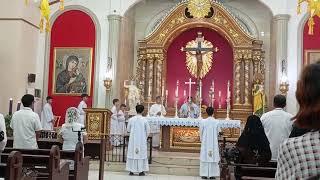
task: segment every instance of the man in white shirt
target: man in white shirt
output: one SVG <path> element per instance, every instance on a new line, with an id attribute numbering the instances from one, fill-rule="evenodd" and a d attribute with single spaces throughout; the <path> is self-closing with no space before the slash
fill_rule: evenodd
<path id="1" fill-rule="evenodd" d="M 78 123 L 83 124 L 85 127 L 85 117 L 86 115 L 84 110 L 83 109 L 87 108 L 87 104 L 86 104 L 88 100 L 88 96 L 89 98 L 88 94 L 83 94 L 81 95 L 82 101 L 79 103 L 78 108 L 78 109 L 80 113 L 80 119 Z"/>
<path id="2" fill-rule="evenodd" d="M 137 115 L 131 118 L 128 123 L 127 129 L 130 134 L 127 155 L 126 170 L 130 172 L 129 175 L 134 175 L 134 173 L 139 173 L 139 176 L 143 176 L 146 174 L 143 172 L 149 171 L 149 168 L 147 154 L 147 139 L 150 132 L 150 128 L 147 119 L 143 118 L 142 114 L 144 110 L 144 106 L 142 105 L 137 105 L 136 108 Z"/>
<path id="3" fill-rule="evenodd" d="M 34 99 L 34 95 L 27 94 L 23 96 L 21 100 L 24 107 L 20 110 L 14 113 L 11 120 L 10 126 L 13 130 L 13 148 L 18 149 L 38 149 L 37 140 L 40 134 L 41 129 L 41 124 L 40 119 L 37 113 L 33 112 Z"/>
<path id="4" fill-rule="evenodd" d="M 262 115 L 261 119 L 265 132 L 270 144 L 270 148 L 272 153 L 272 160 L 277 160 L 278 155 L 278 151 L 280 144 L 282 144 L 284 140 L 285 140 L 290 137 L 289 136 L 292 130 L 293 126 L 292 118 L 293 116 L 285 111 L 283 110 L 286 106 L 286 97 L 282 95 L 276 95 L 274 98 L 274 107 L 275 109 Z"/>
<path id="5" fill-rule="evenodd" d="M 52 110 L 52 102 L 53 98 L 50 96 L 49 96 L 46 98 L 47 102 L 44 106 L 42 111 L 41 114 L 42 129 L 45 130 L 53 130 L 54 122 L 54 116 Z"/>
<path id="6" fill-rule="evenodd" d="M 167 115 L 166 114 L 166 111 L 164 106 L 161 103 L 161 98 L 162 97 L 158 96 L 156 98 L 156 104 L 153 104 L 150 109 L 150 116 L 157 117 L 161 117 L 161 111 L 163 116 Z M 153 138 L 152 145 L 154 147 L 159 147 L 160 145 L 160 127 L 158 126 L 154 127 L 153 126 L 154 130 Z"/>
<path id="7" fill-rule="evenodd" d="M 206 109 L 207 115 L 208 113 L 208 118 L 201 121 L 200 128 L 199 127 L 201 144 L 200 161 L 200 176 L 204 179 L 214 179 L 214 177 L 218 177 L 220 176 L 220 172 L 219 163 L 220 159 L 218 141 L 218 136 L 220 131 L 219 122 L 213 118 L 214 110 L 211 106 Z"/>
<path id="8" fill-rule="evenodd" d="M 198 106 L 193 102 L 193 98 L 191 97 L 192 98 L 182 105 L 180 109 L 180 118 L 188 118 L 190 116 L 192 118 L 198 118 L 200 113 L 200 110 Z"/>

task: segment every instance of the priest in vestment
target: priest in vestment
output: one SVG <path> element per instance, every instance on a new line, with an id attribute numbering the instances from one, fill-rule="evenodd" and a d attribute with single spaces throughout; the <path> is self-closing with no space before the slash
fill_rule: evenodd
<path id="1" fill-rule="evenodd" d="M 128 123 L 127 130 L 130 134 L 127 155 L 126 170 L 130 172 L 129 175 L 134 175 L 134 173 L 139 173 L 139 176 L 143 176 L 146 174 L 143 172 L 149 171 L 149 168 L 147 154 L 147 139 L 150 132 L 150 129 L 148 121 L 143 116 L 142 118 L 142 114 L 144 110 L 144 106 L 142 105 L 137 105 L 136 108 L 137 115 L 131 118 Z"/>
<path id="2" fill-rule="evenodd" d="M 45 130 L 53 130 L 54 120 L 54 115 L 52 109 L 52 102 L 53 98 L 49 96 L 46 99 L 47 103 L 45 104 L 41 113 L 41 117 L 42 129 Z"/>
<path id="3" fill-rule="evenodd" d="M 167 115 L 166 114 L 166 111 L 164 106 L 161 103 L 161 98 L 162 97 L 158 96 L 156 98 L 156 104 L 153 104 L 150 109 L 150 116 L 155 117 L 161 117 L 161 111 L 163 116 Z M 151 127 L 154 128 L 155 133 L 153 135 L 153 141 L 152 146 L 155 147 L 159 147 L 160 145 L 160 126 L 155 126 L 157 127 Z"/>
<path id="4" fill-rule="evenodd" d="M 79 110 L 80 114 L 80 116 L 79 123 L 84 125 L 85 127 L 85 111 L 83 109 L 87 108 L 87 104 L 86 103 L 88 100 L 88 94 L 82 94 L 81 96 L 82 100 L 79 104 L 77 109 Z"/>
<path id="5" fill-rule="evenodd" d="M 214 179 L 214 177 L 216 177 L 220 176 L 220 172 L 219 163 L 220 159 L 218 141 L 218 135 L 220 131 L 219 122 L 213 118 L 214 109 L 212 107 L 208 107 L 206 110 L 208 117 L 207 119 L 201 121 L 200 128 L 199 127 L 201 144 L 200 159 L 200 176 L 204 179 Z"/>
<path id="6" fill-rule="evenodd" d="M 182 105 L 179 112 L 180 114 L 180 118 L 188 118 L 190 113 L 190 117 L 193 118 L 198 118 L 200 113 L 200 110 L 198 106 L 193 102 L 193 98 L 191 96 L 191 100 L 190 100 Z"/>

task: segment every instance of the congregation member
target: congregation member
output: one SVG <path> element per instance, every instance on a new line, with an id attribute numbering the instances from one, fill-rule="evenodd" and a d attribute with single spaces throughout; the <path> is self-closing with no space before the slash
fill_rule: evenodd
<path id="1" fill-rule="evenodd" d="M 144 106 L 142 105 L 137 105 L 136 108 L 137 115 L 129 119 L 127 130 L 130 133 L 129 140 L 127 155 L 126 170 L 130 172 L 129 175 L 134 175 L 134 173 L 138 173 L 140 177 L 141 176 L 145 176 L 145 172 L 149 171 L 149 167 L 147 155 L 147 139 L 150 132 L 150 128 L 147 119 L 143 118 L 142 114 L 144 110 Z"/>
<path id="2" fill-rule="evenodd" d="M 113 106 L 111 109 L 112 114 L 111 117 L 111 122 L 110 135 L 112 135 L 111 141 L 112 145 L 117 146 L 118 146 L 122 143 L 123 139 L 123 135 L 125 134 L 125 116 L 123 110 L 125 109 L 122 107 L 122 111 L 119 99 L 113 99 Z"/>
<path id="3" fill-rule="evenodd" d="M 236 148 L 238 151 L 238 158 L 236 161 L 237 163 L 246 164 L 255 164 L 257 163 L 262 164 L 270 161 L 271 159 L 271 152 L 269 142 L 259 117 L 255 115 L 250 115 L 247 119 L 245 127 L 243 131 L 236 144 Z M 240 166 L 235 169 L 235 176 L 237 180 L 240 179 L 239 174 L 242 171 Z M 251 172 L 246 172 L 247 174 L 249 173 L 254 176 L 257 174 L 251 174 L 255 172 Z"/>
<path id="4" fill-rule="evenodd" d="M 83 109 L 87 108 L 87 104 L 88 98 L 89 97 L 88 94 L 82 94 L 81 97 L 82 100 L 81 101 L 79 104 L 77 109 L 79 110 L 80 114 L 80 118 L 79 123 L 85 125 L 85 117 L 86 115 L 84 110 Z"/>
<path id="5" fill-rule="evenodd" d="M 280 145 L 284 140 L 288 139 L 291 132 L 293 123 L 292 120 L 292 115 L 284 110 L 286 106 L 286 97 L 282 95 L 275 95 L 273 104 L 275 109 L 262 115 L 261 120 L 263 126 L 268 139 L 270 144 L 270 147 L 272 155 L 272 160 L 276 160 L 278 155 L 278 150 Z"/>
<path id="6" fill-rule="evenodd" d="M 180 118 L 188 118 L 190 116 L 192 118 L 198 118 L 200 113 L 200 110 L 198 106 L 193 102 L 193 98 L 191 96 L 190 100 L 187 101 L 189 102 L 185 102 L 181 107 L 179 112 L 180 114 Z"/>
<path id="7" fill-rule="evenodd" d="M 34 100 L 34 96 L 29 94 L 27 94 L 22 97 L 21 101 L 23 105 L 23 106 L 20 110 L 14 113 L 11 120 L 10 126 L 13 130 L 13 148 L 18 149 L 38 149 L 37 140 L 38 139 L 40 135 L 40 131 L 42 130 L 40 119 L 37 113 L 33 112 Z"/>
<path id="8" fill-rule="evenodd" d="M 312 64 L 305 67 L 297 84 L 296 97 L 299 105 L 299 109 L 296 115 L 293 119 L 295 119 L 295 125 L 300 128 L 307 129 L 312 130 L 301 136 L 285 140 L 281 145 L 279 149 L 279 154 L 277 162 L 277 167 L 276 178 L 277 180 L 298 179 L 319 179 L 320 171 L 320 77 L 320 64 Z"/>
<path id="9" fill-rule="evenodd" d="M 58 133 L 58 141 L 62 143 L 62 150 L 69 151 L 75 151 L 76 145 L 79 141 L 79 131 L 80 133 L 80 140 L 84 145 L 88 140 L 86 132 L 84 132 L 84 125 L 77 122 L 80 120 L 80 113 L 78 109 L 74 107 L 71 107 L 67 109 L 65 117 L 65 122 Z M 73 170 L 74 168 L 74 162 L 71 160 L 67 160 L 67 162 L 70 162 L 70 169 Z"/>
<path id="10" fill-rule="evenodd" d="M 42 129 L 45 130 L 53 130 L 54 122 L 54 115 L 52 109 L 52 104 L 53 98 L 50 96 L 49 95 L 46 99 L 47 103 L 45 104 L 41 113 L 41 117 Z"/>
<path id="11" fill-rule="evenodd" d="M 166 115 L 166 111 L 164 106 L 161 103 L 161 96 L 157 96 L 156 99 L 156 104 L 153 104 L 150 108 L 150 116 L 155 117 L 160 117 L 161 115 L 165 116 Z M 155 126 L 154 128 L 155 134 L 154 132 L 153 137 L 152 146 L 155 147 L 159 147 L 160 145 L 160 126 Z"/>
<path id="12" fill-rule="evenodd" d="M 5 119 L 3 115 L 1 113 L 0 116 L 0 153 L 4 150 L 7 143 L 7 137 L 6 130 Z M 1 158 L 1 155 L 0 157 Z M 0 161 L 1 163 L 1 160 Z"/>
<path id="13" fill-rule="evenodd" d="M 211 106 L 206 109 L 207 115 L 208 113 L 208 118 L 201 121 L 200 128 L 199 128 L 201 144 L 200 159 L 200 175 L 202 179 L 213 179 L 220 176 L 220 170 L 219 165 L 220 159 L 219 150 L 218 137 L 219 133 L 221 130 L 219 126 L 219 121 L 215 120 L 213 116 L 214 112 L 214 110 Z"/>

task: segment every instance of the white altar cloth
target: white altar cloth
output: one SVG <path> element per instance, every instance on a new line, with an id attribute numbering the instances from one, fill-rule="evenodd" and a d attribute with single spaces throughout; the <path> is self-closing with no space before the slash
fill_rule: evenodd
<path id="1" fill-rule="evenodd" d="M 160 127 L 163 126 L 178 126 L 195 127 L 199 127 L 200 125 L 201 119 L 196 119 L 182 118 L 178 118 L 160 117 L 146 117 L 148 121 L 151 128 L 151 133 L 159 133 L 160 131 Z M 232 120 L 216 119 L 219 120 L 219 124 L 220 128 L 241 128 L 241 121 L 239 120 Z"/>

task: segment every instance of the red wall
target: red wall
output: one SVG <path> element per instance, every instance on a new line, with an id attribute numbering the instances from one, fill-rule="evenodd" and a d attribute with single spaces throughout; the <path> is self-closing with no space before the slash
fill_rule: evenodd
<path id="1" fill-rule="evenodd" d="M 180 48 L 185 46 L 189 41 L 194 40 L 197 36 L 197 32 L 201 31 L 204 35 L 205 39 L 213 43 L 213 45 L 218 47 L 219 51 L 213 55 L 213 64 L 211 69 L 203 80 L 203 90 L 202 92 L 205 105 L 209 105 L 210 100 L 208 95 L 212 80 L 216 81 L 215 82 L 215 96 L 217 100 L 219 90 L 222 94 L 222 108 L 226 108 L 225 98 L 226 98 L 227 85 L 227 81 L 230 80 L 231 86 L 231 91 L 232 93 L 233 71 L 233 50 L 226 39 L 219 34 L 215 31 L 210 29 L 204 28 L 194 28 L 186 31 L 180 34 L 172 43 L 169 47 L 167 53 L 167 88 L 169 92 L 169 98 L 168 105 L 173 108 L 174 100 L 173 102 L 176 85 L 176 81 L 179 80 L 180 82 L 179 91 L 179 95 L 180 99 L 179 104 L 181 104 L 183 100 L 183 90 L 186 90 L 188 96 L 188 86 L 183 83 L 191 77 L 185 64 L 186 56 L 186 52 L 181 52 Z M 196 86 L 193 85 L 192 96 L 195 96 Z M 216 99 L 215 107 L 218 108 L 218 102 Z M 191 79 L 194 81 L 197 79 L 193 78 Z"/>
<path id="2" fill-rule="evenodd" d="M 314 20 L 315 20 L 314 33 L 313 35 L 309 35 L 308 32 L 309 31 L 308 22 L 305 23 L 303 37 L 303 54 L 305 54 L 305 50 L 312 50 L 316 49 L 320 50 L 320 19 L 319 17 L 315 17 Z M 305 55 L 302 57 L 305 58 Z M 304 60 L 305 62 L 305 59 Z"/>
<path id="3" fill-rule="evenodd" d="M 89 99 L 88 106 L 92 106 L 93 89 L 94 77 L 95 47 L 96 31 L 94 23 L 89 15 L 81 11 L 76 10 L 72 10 L 66 12 L 59 16 L 53 24 L 51 32 L 50 57 L 49 72 L 48 95 L 53 96 L 53 110 L 54 114 L 62 118 L 60 124 L 64 122 L 65 113 L 67 108 L 72 107 L 77 107 L 81 99 L 79 96 L 70 96 L 52 95 L 53 79 L 53 69 L 54 47 L 91 47 L 93 48 L 91 84 L 91 94 Z"/>

